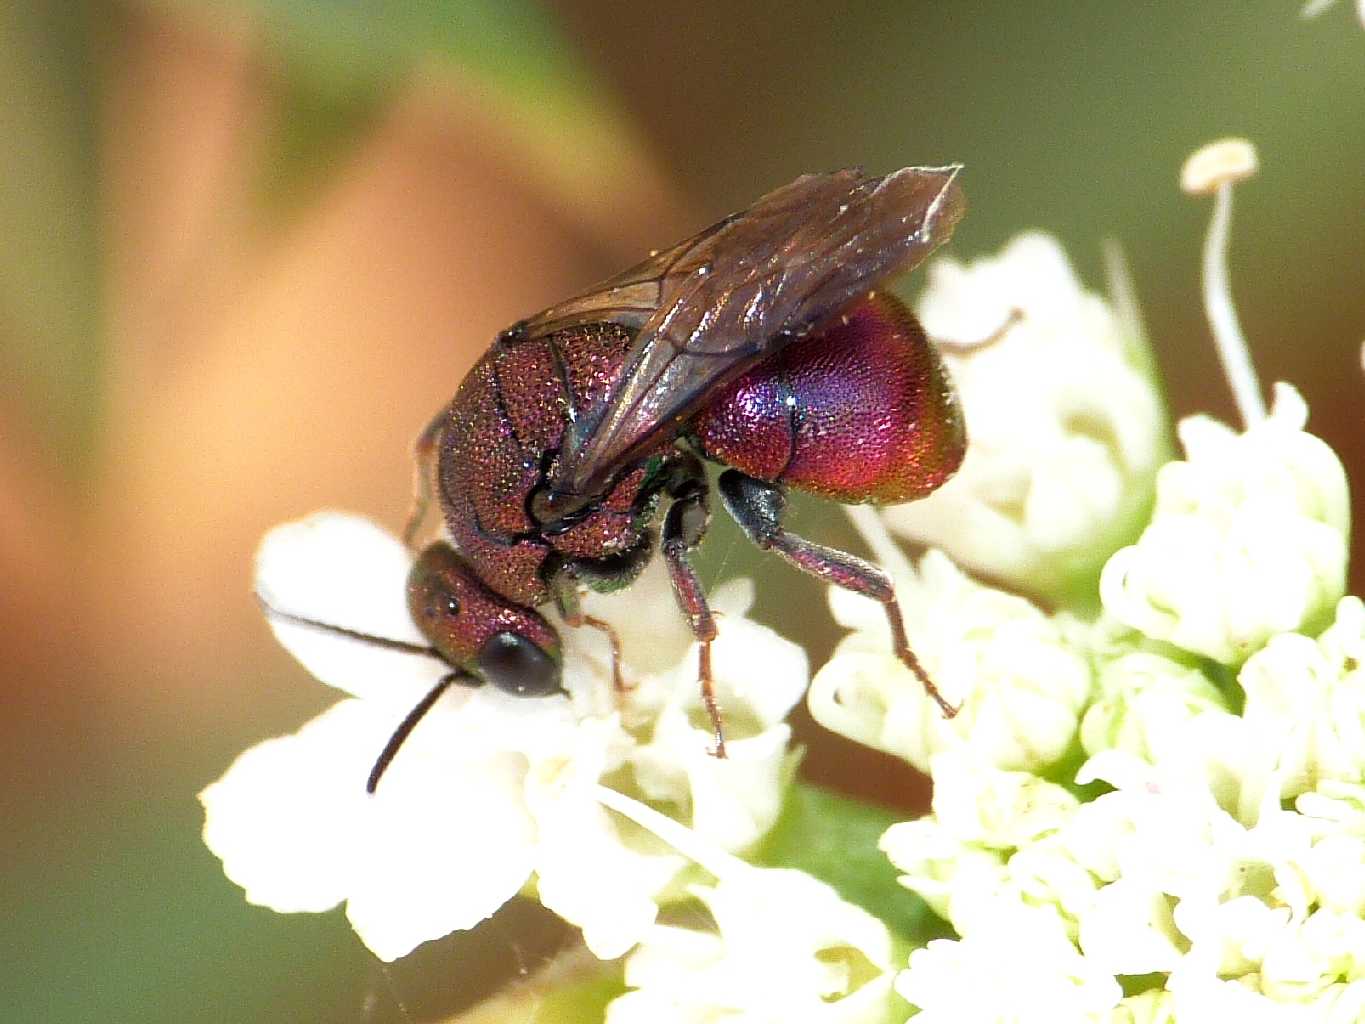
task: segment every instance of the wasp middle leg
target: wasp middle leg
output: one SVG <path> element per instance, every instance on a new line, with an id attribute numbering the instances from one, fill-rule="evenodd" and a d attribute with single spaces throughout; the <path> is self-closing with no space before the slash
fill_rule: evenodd
<path id="1" fill-rule="evenodd" d="M 703 703 L 711 722 L 716 744 L 711 753 L 720 759 L 727 756 L 724 736 L 723 717 L 715 695 L 711 655 L 711 645 L 717 634 L 716 624 L 701 583 L 690 561 L 690 552 L 700 544 L 709 524 L 709 491 L 704 469 L 699 460 L 687 454 L 677 462 L 665 491 L 672 501 L 664 520 L 661 548 L 677 600 L 699 645 L 698 677 Z"/>

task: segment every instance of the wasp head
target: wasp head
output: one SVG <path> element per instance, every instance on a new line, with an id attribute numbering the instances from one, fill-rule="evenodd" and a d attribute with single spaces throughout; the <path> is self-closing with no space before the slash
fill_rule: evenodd
<path id="1" fill-rule="evenodd" d="M 562 693 L 562 656 L 557 634 L 547 621 L 533 610 L 508 601 L 483 584 L 460 555 L 450 545 L 440 541 L 423 550 L 408 576 L 407 593 L 409 610 L 418 627 L 435 650 L 453 666 L 470 671 L 498 689 L 517 696 L 536 697 Z"/>

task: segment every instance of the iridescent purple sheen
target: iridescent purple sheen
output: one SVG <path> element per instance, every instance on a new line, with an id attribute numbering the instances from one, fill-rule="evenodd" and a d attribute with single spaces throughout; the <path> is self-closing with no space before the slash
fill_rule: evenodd
<path id="1" fill-rule="evenodd" d="M 719 391 L 693 421 L 692 433 L 706 456 L 764 480 L 781 483 L 845 503 L 899 503 L 927 495 L 953 475 L 965 452 L 965 430 L 957 400 L 939 357 L 908 310 L 892 296 L 878 293 L 858 304 L 826 328 L 792 344 Z"/>

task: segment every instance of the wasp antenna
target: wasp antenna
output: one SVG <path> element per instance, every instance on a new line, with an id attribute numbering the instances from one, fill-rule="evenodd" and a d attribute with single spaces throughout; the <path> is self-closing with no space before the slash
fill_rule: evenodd
<path id="1" fill-rule="evenodd" d="M 454 683 L 458 682 L 465 685 L 480 685 L 480 679 L 468 673 L 456 670 L 443 676 L 422 699 L 407 714 L 393 732 L 373 765 L 366 783 L 366 793 L 373 795 L 382 776 L 393 760 L 399 749 L 417 725 L 445 691 Z"/>
<path id="2" fill-rule="evenodd" d="M 431 646 L 379 636 L 321 621 L 282 610 L 274 606 L 258 590 L 254 595 L 265 614 L 270 618 L 352 639 L 397 652 L 429 657 L 445 662 L 440 654 Z"/>

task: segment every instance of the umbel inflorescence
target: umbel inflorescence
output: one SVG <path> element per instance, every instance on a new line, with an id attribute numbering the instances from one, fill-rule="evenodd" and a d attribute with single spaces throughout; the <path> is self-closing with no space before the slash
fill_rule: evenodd
<path id="1" fill-rule="evenodd" d="M 864 877 L 822 880 L 773 858 L 769 833 L 800 793 L 786 716 L 807 686 L 801 648 L 748 618 L 749 583 L 732 580 L 712 597 L 724 617 L 712 664 L 728 724 L 728 760 L 710 757 L 708 724 L 695 692 L 696 650 L 659 572 L 622 595 L 589 597 L 587 611 L 617 628 L 633 689 L 617 693 L 602 636 L 565 629 L 565 698 L 522 701 L 490 689 L 451 691 L 413 732 L 374 797 L 363 788 L 375 751 L 443 669 L 430 661 L 275 619 L 271 628 L 307 669 L 348 696 L 294 734 L 252 747 L 205 793 L 205 839 L 250 901 L 282 911 L 322 911 L 342 903 L 359 937 L 384 960 L 482 920 L 515 894 L 529 895 L 577 926 L 618 995 L 579 1020 L 646 1021 L 1048 1021 L 1360 1020 L 1365 1007 L 1365 604 L 1345 594 L 1349 510 L 1345 474 L 1332 449 L 1306 431 L 1308 408 L 1292 386 L 1276 385 L 1266 412 L 1227 295 L 1225 264 L 1232 181 L 1250 171 L 1247 146 L 1205 152 L 1190 170 L 1218 207 L 1205 256 L 1206 302 L 1245 416 L 1241 431 L 1196 415 L 1171 434 L 1133 300 L 1114 259 L 1109 301 L 1083 289 L 1055 240 L 1029 232 L 989 259 L 934 264 L 918 310 L 931 334 L 954 341 L 945 356 L 959 384 L 972 445 L 959 476 L 926 501 L 883 510 L 855 509 L 855 521 L 894 578 L 916 652 L 960 713 L 948 721 L 886 645 L 886 618 L 874 602 L 834 589 L 833 614 L 850 632 L 810 683 L 808 705 L 821 724 L 928 771 L 935 783 L 931 814 L 884 830 L 879 843 L 906 888 Z M 362 519 L 326 512 L 272 531 L 258 554 L 257 588 L 269 604 L 367 634 L 420 641 L 401 599 L 410 556 L 399 542 Z M 930 939 L 903 910 L 918 898 L 955 936 Z M 931 547 L 914 563 L 899 552 L 888 530 Z"/>

